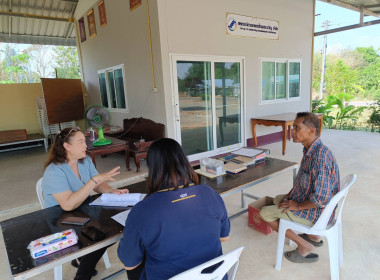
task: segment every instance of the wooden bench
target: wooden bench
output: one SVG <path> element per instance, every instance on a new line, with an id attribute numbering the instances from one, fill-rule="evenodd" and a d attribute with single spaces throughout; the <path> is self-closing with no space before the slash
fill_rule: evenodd
<path id="1" fill-rule="evenodd" d="M 45 145 L 45 151 L 47 152 L 48 148 L 48 144 L 47 139 L 44 135 L 38 133 L 34 134 L 29 134 L 29 136 L 24 128 L 19 130 L 10 130 L 0 131 L 0 152 L 4 152 L 8 151 L 34 147 Z"/>

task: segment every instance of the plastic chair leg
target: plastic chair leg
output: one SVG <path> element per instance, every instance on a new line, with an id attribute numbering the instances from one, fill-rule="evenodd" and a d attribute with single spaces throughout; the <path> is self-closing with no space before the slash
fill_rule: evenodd
<path id="1" fill-rule="evenodd" d="M 62 280 L 62 265 L 60 265 L 55 267 L 54 268 L 54 280 Z"/>
<path id="2" fill-rule="evenodd" d="M 275 269 L 277 270 L 281 270 L 283 252 L 285 240 L 285 236 L 287 228 L 281 226 L 281 222 L 280 222 L 278 234 L 277 251 L 276 258 L 276 262 Z"/>
<path id="3" fill-rule="evenodd" d="M 111 265 L 109 259 L 109 258 L 108 254 L 107 249 L 103 255 L 103 259 L 106 269 L 108 269 Z"/>
<path id="4" fill-rule="evenodd" d="M 335 230 L 331 230 L 327 232 L 326 237 L 328 242 L 329 256 L 330 268 L 331 280 L 339 280 L 339 251 L 338 247 L 339 247 L 338 241 L 339 242 L 338 237 L 339 233 L 338 232 L 338 228 L 333 229 Z"/>
<path id="5" fill-rule="evenodd" d="M 339 253 L 339 266 L 342 267 L 344 266 L 343 251 L 343 246 L 342 229 L 342 223 L 339 223 L 338 226 L 338 241 L 339 249 L 338 247 Z"/>

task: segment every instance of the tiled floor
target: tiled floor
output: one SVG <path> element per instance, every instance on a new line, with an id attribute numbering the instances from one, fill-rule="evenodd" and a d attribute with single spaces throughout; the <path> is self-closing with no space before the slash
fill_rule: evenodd
<path id="1" fill-rule="evenodd" d="M 330 130 L 323 130 L 322 139 L 333 151 L 338 161 L 342 178 L 351 173 L 356 173 L 358 177 L 347 198 L 343 214 L 344 267 L 340 271 L 341 279 L 379 279 L 380 271 L 380 244 L 378 215 L 380 208 L 380 133 L 372 133 Z M 320 256 L 319 262 L 312 264 L 294 264 L 284 259 L 281 272 L 274 269 L 277 234 L 273 233 L 266 236 L 249 228 L 247 224 L 247 213 L 231 221 L 231 239 L 223 245 L 223 250 L 227 252 L 241 246 L 245 247 L 241 257 L 236 279 L 330 279 L 328 250 L 326 245 L 315 250 Z M 42 149 L 37 148 L 18 152 L 0 154 L 0 221 L 25 213 L 39 209 L 39 205 L 35 192 L 35 183 L 42 174 L 42 163 L 47 156 Z M 262 183 L 249 192 L 259 196 L 273 196 L 277 194 L 286 192 L 290 189 L 293 175 L 289 172 L 269 181 Z M 119 184 L 123 184 L 136 174 L 135 170 L 126 172 L 122 155 L 115 154 L 104 158 L 97 159 L 98 168 L 101 173 L 117 165 L 121 165 L 123 172 L 118 176 Z M 302 156 L 302 146 L 291 142 L 287 142 L 287 155 L 281 156 L 281 142 L 265 146 L 271 150 L 271 156 L 287 160 L 299 162 Z M 99 275 L 93 279 L 100 279 L 120 269 L 121 265 L 116 255 L 116 245 L 108 249 L 112 267 L 106 271 L 101 260 L 98 266 Z M 10 279 L 8 266 L 2 236 L 0 236 L 0 279 Z M 239 209 L 240 198 L 239 193 L 224 199 L 229 213 L 233 213 Z M 76 270 L 69 264 L 64 264 L 64 279 L 73 279 Z M 53 279 L 53 271 L 48 271 L 31 279 Z M 138 179 L 142 179 L 146 174 L 145 161 L 143 167 Z M 124 274 L 113 279 L 128 279 Z M 135 167 L 132 161 L 130 167 Z"/>

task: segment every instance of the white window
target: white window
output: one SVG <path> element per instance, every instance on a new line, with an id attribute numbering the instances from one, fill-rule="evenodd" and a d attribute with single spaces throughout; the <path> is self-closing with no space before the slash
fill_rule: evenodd
<path id="1" fill-rule="evenodd" d="M 243 106 L 243 58 L 237 57 L 227 57 L 184 55 L 172 55 L 173 83 L 173 87 L 175 94 L 176 116 L 176 138 L 181 144 L 190 161 L 202 158 L 210 156 L 242 146 L 244 141 L 243 128 L 244 121 Z"/>
<path id="2" fill-rule="evenodd" d="M 261 99 L 263 103 L 271 102 L 276 101 L 284 101 L 294 99 L 300 97 L 300 89 L 301 61 L 297 60 L 281 59 L 267 59 L 263 58 L 261 61 Z"/>
<path id="3" fill-rule="evenodd" d="M 102 105 L 110 109 L 110 111 L 121 112 L 128 112 L 128 106 L 124 80 L 124 64 L 116 66 L 101 70 L 98 71 L 99 84 L 101 97 L 101 101 Z"/>

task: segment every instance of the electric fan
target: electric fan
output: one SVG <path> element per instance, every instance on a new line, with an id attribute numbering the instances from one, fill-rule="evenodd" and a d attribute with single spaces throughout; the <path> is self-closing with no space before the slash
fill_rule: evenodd
<path id="1" fill-rule="evenodd" d="M 105 126 L 109 124 L 111 120 L 111 115 L 108 109 L 105 107 L 101 105 L 92 105 L 88 107 L 87 108 L 85 112 L 85 118 L 87 125 L 93 127 L 98 128 L 98 139 L 93 142 L 93 146 L 100 146 L 112 144 L 111 140 L 104 137 L 103 128 L 103 126 Z"/>

